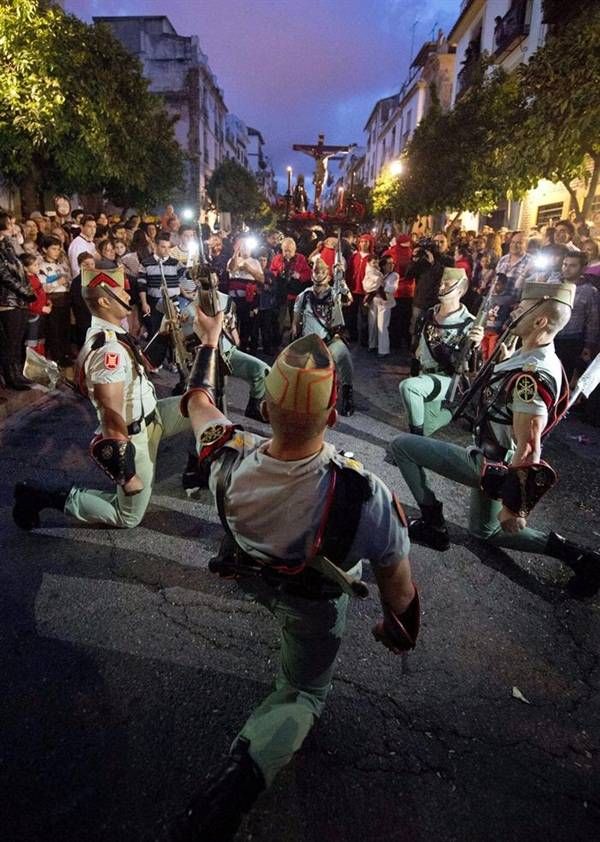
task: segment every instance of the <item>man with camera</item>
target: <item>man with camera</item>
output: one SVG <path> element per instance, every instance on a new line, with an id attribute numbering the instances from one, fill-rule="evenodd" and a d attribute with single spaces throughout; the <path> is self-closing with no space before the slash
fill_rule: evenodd
<path id="1" fill-rule="evenodd" d="M 440 232 L 432 238 L 424 238 L 420 240 L 413 252 L 412 258 L 406 269 L 405 275 L 406 279 L 414 279 L 416 283 L 416 288 L 414 297 L 410 332 L 414 342 L 416 323 L 422 313 L 437 304 L 440 283 L 445 267 L 454 267 L 454 260 L 448 253 L 448 239 L 444 233 Z"/>

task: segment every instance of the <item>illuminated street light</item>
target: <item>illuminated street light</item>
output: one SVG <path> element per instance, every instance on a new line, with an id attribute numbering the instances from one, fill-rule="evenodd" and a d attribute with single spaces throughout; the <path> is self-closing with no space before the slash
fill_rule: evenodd
<path id="1" fill-rule="evenodd" d="M 194 218 L 194 213 L 193 209 L 189 208 L 184 208 L 181 213 L 182 219 L 186 220 L 190 220 Z"/>
<path id="2" fill-rule="evenodd" d="M 397 176 L 401 175 L 404 169 L 404 163 L 399 159 L 395 159 L 397 160 L 392 161 L 390 165 L 390 172 L 392 176 Z"/>

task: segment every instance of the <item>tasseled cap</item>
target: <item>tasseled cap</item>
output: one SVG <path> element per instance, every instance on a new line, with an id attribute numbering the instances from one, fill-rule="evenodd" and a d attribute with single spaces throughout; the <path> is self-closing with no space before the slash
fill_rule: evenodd
<path id="1" fill-rule="evenodd" d="M 575 296 L 576 286 L 570 282 L 552 283 L 542 283 L 530 282 L 524 284 L 522 289 L 521 300 L 542 300 L 540 299 L 554 300 L 567 305 L 572 308 Z"/>
<path id="2" fill-rule="evenodd" d="M 333 407 L 336 401 L 336 390 L 335 367 L 331 354 L 322 339 L 315 334 L 310 334 L 293 342 L 279 354 L 265 381 L 266 391 L 271 402 L 284 410 L 311 415 L 320 413 Z"/>

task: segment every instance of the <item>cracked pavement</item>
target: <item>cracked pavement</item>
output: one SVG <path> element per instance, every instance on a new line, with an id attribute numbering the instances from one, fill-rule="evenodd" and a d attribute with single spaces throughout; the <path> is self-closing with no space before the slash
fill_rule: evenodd
<path id="1" fill-rule="evenodd" d="M 277 669 L 278 636 L 269 616 L 233 583 L 217 579 L 206 569 L 222 530 L 207 492 L 188 500 L 179 483 L 190 440 L 185 434 L 162 444 L 152 504 L 143 524 L 131 532 L 73 526 L 58 512 L 43 513 L 42 529 L 30 534 L 18 531 L 10 517 L 13 482 L 21 478 L 109 487 L 86 454 L 94 423 L 87 403 L 61 391 L 0 425 L 1 582 L 0 647 L 2 729 L 0 771 L 4 805 L 0 815 L 0 838 L 16 842 L 166 841 L 168 820 L 183 807 L 208 770 L 220 762 L 251 709 L 265 693 Z M 299 754 L 245 820 L 237 839 L 257 842 L 363 842 L 367 841 L 596 840 L 600 823 L 600 598 L 578 604 L 562 589 L 570 573 L 557 561 L 521 553 L 508 554 L 482 545 L 466 534 L 468 491 L 440 478 L 435 484 L 445 502 L 454 543 L 446 554 L 415 546 L 411 556 L 423 603 L 423 625 L 417 650 L 401 659 L 375 643 L 369 631 L 379 612 L 372 572 L 365 568 L 372 599 L 352 605 L 333 689 L 324 714 Z M 600 432 L 570 418 L 549 438 L 544 457 L 559 470 L 560 482 L 536 510 L 534 522 L 594 546 L 600 544 L 599 494 Z M 396 389 L 407 362 L 394 354 L 382 366 L 361 350 L 356 353 L 357 413 L 328 434 L 337 446 L 352 451 L 395 490 L 410 511 L 413 502 L 396 469 L 385 460 L 385 446 L 403 424 Z M 246 401 L 246 386 L 231 380 L 230 413 L 237 422 Z M 455 426 L 438 435 L 467 442 L 467 432 Z M 515 687 L 527 701 L 513 698 Z"/>

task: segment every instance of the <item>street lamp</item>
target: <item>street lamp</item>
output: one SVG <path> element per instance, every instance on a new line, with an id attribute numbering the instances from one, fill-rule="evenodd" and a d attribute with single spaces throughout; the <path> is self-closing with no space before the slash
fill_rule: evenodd
<path id="1" fill-rule="evenodd" d="M 286 207 L 286 222 L 290 221 L 289 220 L 292 195 L 291 187 L 292 171 L 292 167 L 287 165 L 287 190 L 285 195 Z"/>
<path id="2" fill-rule="evenodd" d="M 402 174 L 404 169 L 404 165 L 402 159 L 396 159 L 391 162 L 389 168 L 391 176 L 398 176 Z"/>

